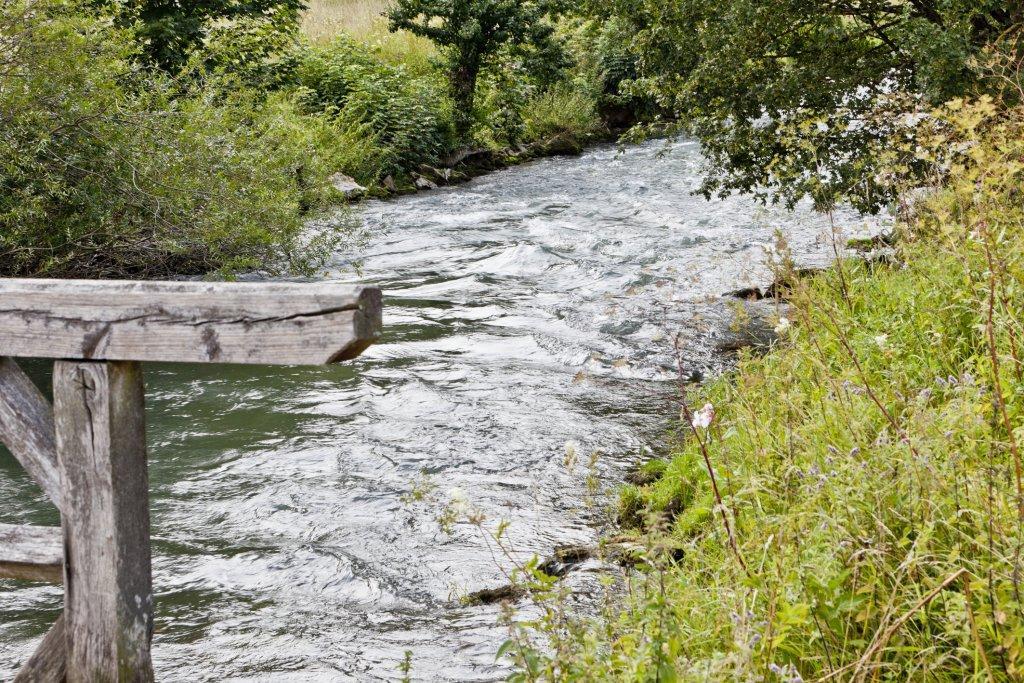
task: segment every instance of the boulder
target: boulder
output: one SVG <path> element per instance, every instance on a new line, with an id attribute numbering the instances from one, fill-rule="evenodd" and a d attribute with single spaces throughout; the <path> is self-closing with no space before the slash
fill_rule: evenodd
<path id="1" fill-rule="evenodd" d="M 434 182 L 427 178 L 422 176 L 418 176 L 415 180 L 415 187 L 419 190 L 433 190 L 438 188 L 438 185 Z"/>
<path id="2" fill-rule="evenodd" d="M 351 177 L 342 173 L 336 173 L 329 178 L 329 182 L 347 199 L 353 199 L 361 197 L 366 193 L 367 189 L 361 185 Z"/>

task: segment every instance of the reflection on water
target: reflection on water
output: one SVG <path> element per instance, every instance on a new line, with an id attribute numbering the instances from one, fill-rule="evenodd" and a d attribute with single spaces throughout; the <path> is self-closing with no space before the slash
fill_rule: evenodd
<path id="1" fill-rule="evenodd" d="M 413 651 L 414 677 L 430 680 L 495 680 L 506 671 L 493 657 L 505 633 L 495 625 L 497 609 L 459 606 L 459 593 L 502 583 L 501 572 L 475 529 L 461 524 L 444 534 L 435 520 L 442 500 L 457 486 L 492 519 L 511 519 L 511 540 L 522 553 L 548 553 L 556 544 L 594 540 L 601 510 L 584 507 L 586 460 L 570 470 L 563 464 L 566 442 L 577 442 L 582 453 L 601 452 L 597 467 L 610 484 L 657 441 L 671 414 L 674 358 L 667 338 L 678 329 L 690 334 L 696 363 L 711 359 L 708 340 L 730 315 L 719 294 L 766 278 L 763 255 L 776 228 L 783 230 L 801 263 L 825 263 L 830 256 L 829 222 L 806 211 L 764 210 L 744 198 L 710 202 L 689 195 L 699 182 L 700 152 L 686 143 L 660 157 L 661 142 L 626 150 L 602 146 L 577 159 L 551 159 L 500 172 L 466 185 L 387 202 L 370 202 L 357 209 L 376 237 L 367 249 L 359 280 L 385 289 L 385 339 L 354 364 L 327 368 L 286 369 L 147 365 L 155 583 L 159 595 L 154 664 L 163 681 L 395 679 L 405 650 Z M 9 678 L 59 612 L 61 589 L 0 583 L 0 679 Z M 56 523 L 56 516 L 8 454 L 0 455 L 0 520 L 4 522 Z M 431 487 L 434 500 L 413 501 L 410 492 Z M 31 372 L 45 384 L 46 366 L 32 364 Z"/>

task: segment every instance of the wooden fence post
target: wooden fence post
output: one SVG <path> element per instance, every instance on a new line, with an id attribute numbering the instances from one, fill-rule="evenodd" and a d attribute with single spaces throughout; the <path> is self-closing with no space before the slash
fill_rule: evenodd
<path id="1" fill-rule="evenodd" d="M 54 412 L 58 461 L 67 512 L 64 518 L 65 568 L 65 636 L 68 682 L 152 681 L 153 675 L 150 653 L 153 619 L 148 493 L 142 369 L 138 362 L 85 362 L 57 361 L 54 367 Z"/>

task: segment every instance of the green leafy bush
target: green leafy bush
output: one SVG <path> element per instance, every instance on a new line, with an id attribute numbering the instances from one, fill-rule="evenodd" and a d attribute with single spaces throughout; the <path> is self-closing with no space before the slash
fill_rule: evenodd
<path id="1" fill-rule="evenodd" d="M 263 96 L 221 82 L 214 87 L 199 81 L 183 87 L 165 77 L 138 69 L 133 36 L 62 2 L 29 2 L 25 0 L 0 6 L 0 35 L 12 37 L 3 62 L 5 87 L 0 88 L 3 145 L 0 152 L 0 268 L 1 274 L 106 277 L 151 277 L 258 269 L 311 272 L 341 236 L 329 230 L 311 234 L 304 229 L 303 212 L 325 206 L 333 194 L 326 177 L 334 168 L 326 120 L 310 119 L 300 123 L 285 98 L 265 102 Z"/>
<path id="2" fill-rule="evenodd" d="M 525 121 L 525 133 L 527 138 L 533 140 L 545 140 L 558 137 L 565 137 L 581 142 L 600 132 L 603 126 L 596 109 L 596 103 L 588 94 L 579 90 L 570 84 L 564 83 L 556 86 L 538 96 L 527 107 L 527 115 Z"/>
<path id="3" fill-rule="evenodd" d="M 302 102 L 307 111 L 328 113 L 345 126 L 365 125 L 387 151 L 388 158 L 382 169 L 383 173 L 395 174 L 414 168 L 423 163 L 434 163 L 449 149 L 451 140 L 451 111 L 439 83 L 430 78 L 412 77 L 404 67 L 391 65 L 378 58 L 365 46 L 342 36 L 325 45 L 308 47 L 298 55 L 295 72 Z"/>
<path id="4" fill-rule="evenodd" d="M 210 40 L 221 42 L 228 36 L 244 45 L 244 49 L 234 51 L 235 64 L 253 68 L 257 62 L 269 56 L 297 35 L 301 11 L 306 8 L 304 0 L 192 0 L 185 2 L 162 0 L 90 0 L 90 5 L 107 11 L 118 26 L 130 29 L 141 51 L 140 56 L 150 65 L 157 66 L 174 74 L 187 63 L 194 53 L 202 51 L 204 43 Z"/>

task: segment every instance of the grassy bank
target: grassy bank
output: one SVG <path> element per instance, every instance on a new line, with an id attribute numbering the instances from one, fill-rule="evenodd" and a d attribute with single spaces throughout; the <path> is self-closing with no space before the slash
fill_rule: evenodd
<path id="1" fill-rule="evenodd" d="M 984 103 L 969 107 L 954 104 L 928 147 L 941 156 L 942 189 L 920 202 L 904 225 L 896 258 L 888 266 L 849 262 L 798 285 L 779 325 L 780 341 L 765 357 L 744 356 L 734 373 L 687 395 L 673 456 L 645 468 L 649 481 L 621 491 L 619 517 L 641 549 L 635 568 L 626 573 L 627 598 L 611 599 L 599 619 L 579 621 L 568 617 L 554 592 L 540 593 L 546 616 L 536 625 L 552 650 L 545 655 L 524 645 L 536 631 L 518 631 L 506 650 L 518 658 L 522 680 L 1018 680 L 1024 673 L 1024 608 L 1021 597 L 1024 502 L 1021 475 L 1024 428 L 1024 209 L 1021 198 L 1024 163 L 1024 112 L 1001 113 Z"/>

